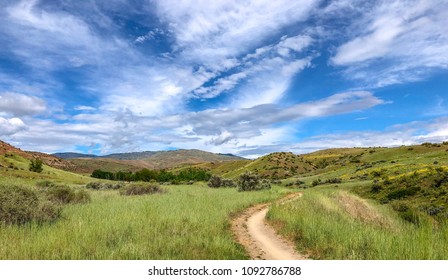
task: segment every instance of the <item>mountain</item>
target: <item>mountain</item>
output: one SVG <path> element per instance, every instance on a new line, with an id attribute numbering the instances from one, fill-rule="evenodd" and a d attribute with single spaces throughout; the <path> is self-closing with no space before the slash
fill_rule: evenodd
<path id="1" fill-rule="evenodd" d="M 114 172 L 121 171 L 129 171 L 134 172 L 144 168 L 153 169 L 163 169 L 172 168 L 180 166 L 189 166 L 202 163 L 215 162 L 225 162 L 239 160 L 244 160 L 243 158 L 229 154 L 217 154 L 194 149 L 188 150 L 180 149 L 182 150 L 162 151 L 149 151 L 111 154 L 102 156 L 97 156 L 88 154 L 76 153 L 56 153 L 52 155 L 67 160 L 72 166 L 69 170 L 74 172 L 83 173 L 90 173 L 97 169 Z"/>
<path id="2" fill-rule="evenodd" d="M 90 154 L 86 154 L 70 152 L 64 152 L 60 153 L 53 153 L 52 155 L 59 158 L 64 159 L 82 158 L 94 158 L 98 157 L 98 156 Z"/>
<path id="3" fill-rule="evenodd" d="M 110 158 L 120 160 L 138 160 L 145 159 L 153 155 L 158 152 L 150 151 L 145 151 L 141 152 L 137 152 L 121 153 L 117 153 L 104 156 L 101 157 L 105 158 Z"/>

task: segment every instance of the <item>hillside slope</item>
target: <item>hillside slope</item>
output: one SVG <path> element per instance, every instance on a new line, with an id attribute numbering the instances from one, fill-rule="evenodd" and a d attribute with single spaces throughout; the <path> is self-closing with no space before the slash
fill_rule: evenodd
<path id="1" fill-rule="evenodd" d="M 47 165 L 55 168 L 68 170 L 75 167 L 72 164 L 64 160 L 48 154 L 38 152 L 34 152 L 24 151 L 9 144 L 0 140 L 0 156 L 11 155 L 16 155 L 28 160 L 35 159 L 39 159 L 43 161 Z"/>

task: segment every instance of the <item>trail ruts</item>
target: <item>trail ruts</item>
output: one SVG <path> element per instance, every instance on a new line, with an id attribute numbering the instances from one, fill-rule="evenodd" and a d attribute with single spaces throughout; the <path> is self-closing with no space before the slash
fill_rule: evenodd
<path id="1" fill-rule="evenodd" d="M 238 242 L 243 245 L 251 258 L 251 259 L 274 260 L 302 260 L 307 258 L 297 252 L 294 245 L 291 241 L 285 239 L 277 234 L 272 227 L 266 223 L 265 218 L 271 204 L 272 203 L 264 203 L 248 208 L 234 219 L 232 221 L 232 229 Z M 285 203 L 298 198 L 303 194 L 300 193 L 292 193 L 274 203 Z"/>

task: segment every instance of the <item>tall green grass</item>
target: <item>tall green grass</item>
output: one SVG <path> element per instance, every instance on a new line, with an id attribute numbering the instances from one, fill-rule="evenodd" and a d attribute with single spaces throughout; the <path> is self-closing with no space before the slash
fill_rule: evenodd
<path id="1" fill-rule="evenodd" d="M 275 187 L 270 190 L 255 192 L 239 192 L 234 189 L 211 189 L 203 185 L 164 187 L 165 193 L 132 197 L 119 195 L 117 191 L 91 191 L 92 199 L 90 204 L 70 205 L 64 207 L 62 218 L 52 224 L 37 225 L 32 223 L 24 226 L 0 226 L 0 259 L 243 259 L 247 258 L 244 249 L 235 242 L 229 227 L 229 219 L 232 214 L 253 204 L 272 200 L 282 195 L 285 190 Z"/>
<path id="2" fill-rule="evenodd" d="M 366 260 L 373 259 L 383 260 L 394 259 L 415 259 L 419 260 L 432 259 L 448 259 L 448 224 L 433 224 L 428 220 L 423 222 L 418 226 L 408 223 L 397 217 L 396 213 L 384 205 L 370 205 L 380 218 L 377 220 L 388 221 L 384 223 L 360 219 L 349 214 L 337 198 L 340 194 L 345 196 L 344 191 L 327 188 L 316 188 L 305 191 L 301 198 L 286 204 L 273 206 L 268 214 L 268 219 L 281 230 L 282 234 L 290 237 L 294 240 L 299 251 L 309 253 L 311 258 L 318 259 L 362 259 Z"/>

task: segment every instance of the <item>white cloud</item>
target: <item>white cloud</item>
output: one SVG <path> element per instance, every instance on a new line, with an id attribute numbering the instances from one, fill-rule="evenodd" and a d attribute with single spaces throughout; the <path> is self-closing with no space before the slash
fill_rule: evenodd
<path id="1" fill-rule="evenodd" d="M 291 37 L 283 36 L 278 43 L 265 46 L 258 48 L 252 53 L 246 55 L 235 65 L 238 65 L 233 74 L 219 78 L 213 85 L 204 86 L 194 91 L 196 95 L 202 98 L 210 98 L 215 97 L 226 91 L 233 90 L 236 86 L 241 86 L 241 89 L 237 90 L 235 96 L 227 106 L 234 107 L 246 108 L 262 104 L 275 103 L 279 101 L 289 86 L 291 78 L 297 73 L 309 66 L 310 66 L 313 56 L 307 56 L 302 53 L 312 42 L 312 38 L 304 35 L 299 35 Z"/>
<path id="2" fill-rule="evenodd" d="M 336 65 L 348 67 L 345 73 L 348 78 L 363 81 L 366 85 L 380 87 L 400 83 L 416 81 L 425 78 L 431 70 L 448 69 L 448 28 L 448 18 L 445 12 L 448 8 L 448 2 L 436 0 L 415 0 L 411 1 L 396 0 L 392 1 L 379 2 L 375 7 L 358 7 L 362 15 L 359 19 L 354 21 L 347 31 L 349 37 L 347 42 L 339 46 L 331 61 Z"/>
<path id="3" fill-rule="evenodd" d="M 413 122 L 400 125 L 395 125 L 390 127 L 383 131 L 369 131 L 363 132 L 349 131 L 345 133 L 316 136 L 297 145 L 295 149 L 316 150 L 339 147 L 366 147 L 383 146 L 390 147 L 406 145 L 420 144 L 426 142 L 430 142 L 439 143 L 448 140 L 448 118 L 444 117 L 423 122 Z"/>
<path id="4" fill-rule="evenodd" d="M 212 58 L 235 56 L 246 52 L 248 48 L 255 47 L 267 36 L 277 31 L 284 26 L 307 19 L 311 11 L 319 1 L 312 0 L 292 1 L 263 1 L 163 1 L 157 2 L 159 16 L 170 24 L 179 46 L 196 58 L 206 60 Z M 204 53 L 212 52 L 213 57 L 204 57 Z"/>
<path id="5" fill-rule="evenodd" d="M 61 10 L 44 9 L 39 1 L 33 0 L 29 1 L 21 1 L 5 7 L 5 17 L 0 19 L 2 26 L 0 32 L 13 39 L 8 41 L 9 50 L 24 63 L 35 68 L 37 74 L 42 75 L 42 70 L 51 70 L 72 67 L 78 67 L 89 65 L 109 64 L 116 59 L 120 60 L 131 59 L 133 55 L 132 50 L 125 41 L 118 38 L 106 38 L 98 35 L 84 19 Z"/>
<path id="6" fill-rule="evenodd" d="M 17 133 L 27 128 L 26 127 L 26 126 L 21 119 L 17 118 L 5 119 L 7 118 L 0 117 L 0 136 L 4 137 L 5 136 L 9 136 Z"/>
<path id="7" fill-rule="evenodd" d="M 78 106 L 77 106 L 73 109 L 80 111 L 93 111 L 97 109 L 95 108 L 90 106 L 80 105 Z"/>
<path id="8" fill-rule="evenodd" d="M 11 92 L 5 92 L 0 95 L 0 116 L 2 113 L 9 115 L 16 116 L 35 115 L 44 113 L 46 110 L 46 105 L 44 100 L 37 97 L 24 95 L 19 93 Z"/>
<path id="9" fill-rule="evenodd" d="M 205 149 L 212 151 L 225 152 L 239 152 L 258 145 L 272 145 L 291 138 L 293 134 L 288 125 L 305 119 L 353 112 L 370 108 L 384 102 L 368 92 L 349 92 L 338 94 L 316 101 L 297 104 L 286 108 L 271 104 L 252 107 L 244 109 L 208 110 L 160 116 L 147 114 L 143 115 L 136 114 L 129 110 L 122 110 L 118 112 L 101 110 L 97 113 L 76 115 L 65 123 L 57 123 L 50 120 L 27 119 L 28 130 L 9 130 L 8 136 L 16 142 L 27 143 L 25 148 L 44 150 L 54 152 L 68 146 L 91 146 L 92 141 L 100 146 L 106 151 L 122 151 L 161 148 L 171 146 Z"/>

